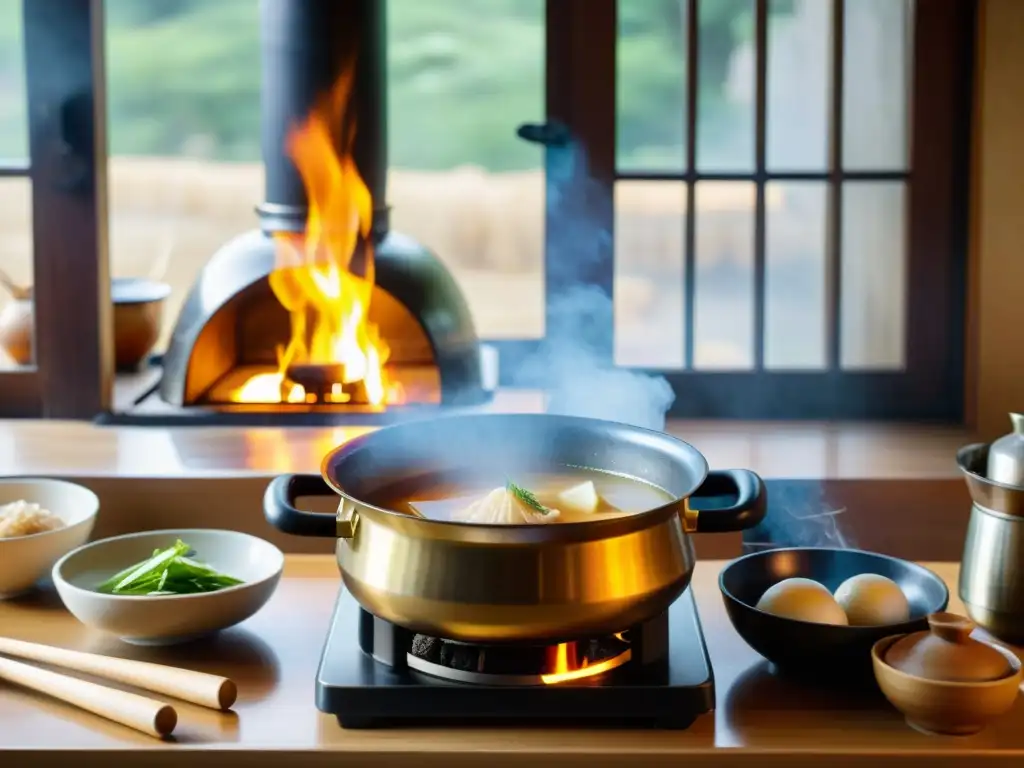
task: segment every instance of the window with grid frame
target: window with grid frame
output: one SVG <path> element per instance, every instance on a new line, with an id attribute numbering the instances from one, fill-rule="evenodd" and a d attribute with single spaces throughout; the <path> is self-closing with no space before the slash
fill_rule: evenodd
<path id="1" fill-rule="evenodd" d="M 20 3 L 5 3 L 0 6 L 0 202 L 0 267 L 4 284 L 0 292 L 0 369 L 26 381 L 35 368 L 31 339 L 34 332 L 34 305 L 23 298 L 33 282 L 32 267 L 32 230 L 30 164 L 28 160 L 28 129 L 22 10 Z"/>
<path id="2" fill-rule="evenodd" d="M 391 78 L 405 78 L 401 99 L 391 90 L 392 107 L 407 108 L 406 126 L 435 104 L 448 71 L 448 97 L 491 104 L 486 130 L 464 124 L 451 152 L 437 154 L 448 131 L 436 124 L 432 142 L 406 142 L 406 154 L 427 146 L 438 157 L 409 173 L 408 190 L 457 212 L 449 227 L 439 227 L 439 216 L 420 217 L 436 231 L 456 234 L 486 256 L 477 267 L 452 263 L 476 313 L 488 317 L 482 334 L 502 348 L 505 380 L 515 379 L 516 362 L 556 332 L 564 320 L 556 300 L 571 283 L 614 293 L 614 313 L 590 318 L 586 335 L 608 364 L 663 373 L 677 393 L 674 414 L 717 417 L 851 417 L 958 419 L 962 376 L 962 273 L 973 7 L 969 0 L 929 0 L 914 7 L 887 0 L 507 0 L 491 6 L 490 32 L 482 36 L 458 26 L 464 13 L 426 18 L 425 6 L 392 0 Z M 170 103 L 159 95 L 160 81 L 138 79 L 156 70 L 186 72 L 188 61 L 160 66 L 160 55 L 185 56 L 180 45 L 157 45 L 182 33 L 183 13 L 240 14 L 234 26 L 243 31 L 251 24 L 243 1 L 214 5 L 172 0 L 150 6 L 133 0 L 108 0 L 107 55 L 110 84 L 111 148 L 132 158 L 124 167 L 112 163 L 112 271 L 135 230 L 118 205 L 143 206 L 149 198 L 124 182 L 132 166 L 140 179 L 160 178 L 159 211 L 140 213 L 140 232 L 167 232 L 177 204 L 195 197 L 184 190 L 207 164 L 222 184 L 229 166 L 209 161 L 221 139 L 235 164 L 244 154 L 243 134 L 202 121 L 212 115 L 205 90 L 173 122 L 138 112 Z M 565 124 L 584 150 L 591 181 L 572 205 L 551 205 L 545 214 L 530 149 L 512 151 L 494 169 L 475 163 L 463 150 L 473 136 L 473 147 L 516 145 L 512 130 L 545 100 L 548 122 Z M 73 290 L 78 268 L 94 280 L 105 268 L 82 255 L 82 244 L 101 239 L 65 225 L 61 238 L 76 244 L 74 269 L 66 272 L 66 317 L 94 315 L 95 306 L 81 313 Z M 144 147 L 157 128 L 181 139 L 178 152 L 187 161 L 173 174 L 149 173 Z M 529 301 L 488 301 L 488 277 L 506 257 L 518 264 L 535 239 L 542 245 L 537 268 L 491 275 Z M 466 63 L 492 58 L 486 41 L 518 36 L 516 68 L 492 66 L 485 78 Z M 195 59 L 194 66 L 221 76 L 203 81 L 203 87 L 233 82 L 231 63 L 240 57 Z M 75 0 L 75 21 L 62 25 L 63 33 L 80 38 L 99 3 Z M 451 193 L 500 215 L 469 216 L 430 173 L 450 170 Z M 591 238 L 595 252 L 577 260 L 563 259 L 564 245 Z M 211 232 L 190 219 L 187 237 L 168 237 L 178 249 Z M 529 310 L 529 323 L 502 325 L 512 316 L 494 311 L 512 305 Z M 888 149 L 864 139 L 864 122 L 883 126 Z M 548 188 L 565 157 L 551 147 L 547 151 Z M 38 208 L 63 198 L 41 184 L 33 204 Z M 38 151 L 60 149 L 42 120 Z M 885 123 L 871 105 L 880 103 L 904 116 Z M 253 101 L 253 88 L 231 90 L 240 108 Z M 55 237 L 35 263 L 58 258 Z M 242 225 L 198 249 L 207 254 Z M 126 133 L 133 109 L 137 132 L 130 147 Z M 416 211 L 407 199 L 392 200 L 396 211 Z M 498 249 L 492 255 L 478 245 L 485 239 Z M 526 206 L 518 222 L 508 214 Z"/>
<path id="3" fill-rule="evenodd" d="M 612 246 L 587 277 L 614 292 L 614 316 L 603 320 L 610 364 L 664 374 L 676 392 L 673 415 L 699 417 L 932 419 L 954 421 L 961 419 L 967 168 L 974 8 L 968 0 L 857 0 L 660 0 L 599 0 L 580 9 L 574 33 L 579 39 L 605 40 L 614 27 L 618 54 L 612 61 L 595 46 L 577 45 L 577 77 L 616 78 L 617 103 L 595 95 L 567 112 L 568 132 L 587 132 L 586 154 L 614 203 L 591 217 L 593 229 L 613 232 Z M 548 288 L 548 303 L 573 280 L 571 276 Z"/>
<path id="4" fill-rule="evenodd" d="M 98 0 L 26 0 L 1 4 L 0 17 L 0 201 L 0 264 L 22 291 L 20 300 L 9 294 L 0 300 L 0 417 L 90 418 L 110 403 L 112 370 L 112 312 L 103 242 L 105 202 L 103 91 L 94 87 L 104 59 L 94 46 L 102 20 L 102 3 Z"/>

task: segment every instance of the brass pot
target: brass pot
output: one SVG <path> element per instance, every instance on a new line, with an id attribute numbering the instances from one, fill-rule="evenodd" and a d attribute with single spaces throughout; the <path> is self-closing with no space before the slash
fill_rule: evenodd
<path id="1" fill-rule="evenodd" d="M 138 369 L 147 359 L 159 337 L 162 327 L 164 304 L 171 291 L 170 285 L 139 278 L 114 278 L 111 283 L 111 297 L 114 308 L 113 320 L 115 336 L 115 366 L 118 371 L 130 371 Z"/>
<path id="2" fill-rule="evenodd" d="M 688 586 L 695 560 L 689 533 L 735 531 L 756 525 L 764 517 L 767 496 L 761 478 L 746 469 L 709 472 L 705 457 L 689 444 L 662 433 L 611 422 L 568 416 L 516 414 L 450 416 L 395 425 L 357 438 L 326 455 L 319 475 L 284 475 L 271 481 L 263 501 L 266 518 L 281 531 L 301 535 L 337 537 L 336 552 L 345 587 L 369 613 L 416 632 L 467 642 L 559 641 L 622 631 L 664 611 Z M 378 507 L 364 501 L 390 485 L 433 473 L 468 473 L 488 469 L 506 472 L 551 471 L 574 466 L 609 471 L 650 482 L 672 494 L 671 502 L 644 513 L 593 521 L 546 524 L 486 525 L 430 520 Z M 342 498 L 336 516 L 296 510 L 296 498 L 336 493 Z M 698 496 L 731 497 L 727 505 L 698 511 L 689 501 Z"/>

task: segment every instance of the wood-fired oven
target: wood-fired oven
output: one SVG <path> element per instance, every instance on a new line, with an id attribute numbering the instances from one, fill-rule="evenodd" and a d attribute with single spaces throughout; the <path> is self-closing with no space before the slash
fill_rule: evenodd
<path id="1" fill-rule="evenodd" d="M 184 304 L 167 351 L 159 391 L 161 398 L 169 405 L 218 407 L 222 410 L 307 410 L 311 407 L 367 409 L 358 391 L 345 393 L 351 399 L 337 403 L 329 391 L 336 383 L 326 365 L 322 380 L 317 381 L 315 365 L 305 372 L 292 372 L 290 378 L 304 387 L 307 397 L 298 402 L 284 402 L 280 388 L 253 386 L 278 371 L 278 351 L 288 343 L 290 317 L 271 289 L 269 278 L 275 263 L 275 246 L 269 237 L 258 231 L 241 235 L 218 252 L 203 269 Z M 466 304 L 454 280 L 438 259 L 409 238 L 390 232 L 376 245 L 376 280 L 368 314 L 391 349 L 387 366 L 397 389 L 386 406 L 418 404 L 469 405 L 486 399 L 481 351 Z"/>
<path id="2" fill-rule="evenodd" d="M 168 418 L 169 414 L 268 414 L 288 415 L 377 413 L 411 405 L 471 405 L 488 400 L 496 373 L 477 337 L 470 312 L 455 280 L 437 257 L 413 239 L 389 230 L 385 183 L 387 167 L 386 138 L 385 3 L 374 0 L 263 0 L 261 7 L 262 98 L 261 132 L 266 181 L 265 202 L 257 208 L 260 229 L 240 235 L 213 255 L 198 276 L 176 322 L 155 393 L 160 407 L 141 408 Z"/>

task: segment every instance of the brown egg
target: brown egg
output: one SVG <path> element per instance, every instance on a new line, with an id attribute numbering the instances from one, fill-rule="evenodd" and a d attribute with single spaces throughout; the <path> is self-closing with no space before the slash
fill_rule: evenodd
<path id="1" fill-rule="evenodd" d="M 900 587 L 893 581 L 881 575 L 868 573 L 851 577 L 842 583 L 835 592 L 835 599 L 846 613 L 850 625 L 861 626 L 874 626 L 904 623 L 909 620 L 910 614 L 909 602 Z"/>
<path id="2" fill-rule="evenodd" d="M 840 625 L 848 625 L 847 616 L 828 589 L 818 582 L 806 578 L 794 577 L 777 583 L 765 591 L 755 607 L 759 610 L 787 618 L 814 623 Z"/>

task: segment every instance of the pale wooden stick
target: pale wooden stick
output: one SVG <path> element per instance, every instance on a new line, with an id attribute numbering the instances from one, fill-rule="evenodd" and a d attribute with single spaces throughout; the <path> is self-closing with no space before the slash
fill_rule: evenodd
<path id="1" fill-rule="evenodd" d="M 135 694 L 110 688 L 0 657 L 0 678 L 7 681 L 61 700 L 98 715 L 156 737 L 164 737 L 172 733 L 177 723 L 177 712 L 168 704 Z"/>
<path id="2" fill-rule="evenodd" d="M 225 677 L 152 663 L 129 660 L 75 651 L 62 648 L 0 637 L 0 653 L 44 663 L 106 678 L 147 690 L 167 695 L 214 709 L 227 710 L 233 705 L 237 697 L 237 688 L 234 682 Z"/>
<path id="3" fill-rule="evenodd" d="M 32 298 L 32 289 L 29 287 L 24 287 L 15 283 L 6 272 L 0 269 L 0 283 L 10 294 L 16 300 L 28 300 Z"/>

